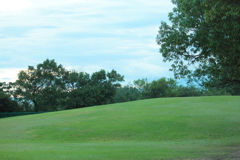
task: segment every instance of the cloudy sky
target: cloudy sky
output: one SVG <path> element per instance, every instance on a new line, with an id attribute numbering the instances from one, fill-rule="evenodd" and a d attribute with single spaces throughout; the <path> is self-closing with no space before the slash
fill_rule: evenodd
<path id="1" fill-rule="evenodd" d="M 124 75 L 126 83 L 142 78 L 148 78 L 152 80 L 164 77 L 173 77 L 173 73 L 168 71 L 171 65 L 170 63 L 164 63 L 159 52 L 159 47 L 156 43 L 156 37 L 161 20 L 168 22 L 168 14 L 174 7 L 170 0 L 73 0 L 0 0 L 0 81 L 15 81 L 20 70 L 25 70 L 29 66 L 35 66 L 47 59 L 54 59 L 58 64 L 62 64 L 66 69 L 74 69 L 90 73 L 104 69 L 108 71 L 114 69 L 122 75 Z"/>

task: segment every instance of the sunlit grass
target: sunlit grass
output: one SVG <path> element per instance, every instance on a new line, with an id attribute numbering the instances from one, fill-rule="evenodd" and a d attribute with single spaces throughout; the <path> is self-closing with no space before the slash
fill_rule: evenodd
<path id="1" fill-rule="evenodd" d="M 3 159 L 164 159 L 173 158 L 220 157 L 226 155 L 238 145 L 240 144 L 240 126 L 240 97 L 226 96 L 218 97 L 171 98 L 151 99 L 125 103 L 121 103 L 102 106 L 96 106 L 87 108 L 41 114 L 0 119 L 0 154 Z"/>

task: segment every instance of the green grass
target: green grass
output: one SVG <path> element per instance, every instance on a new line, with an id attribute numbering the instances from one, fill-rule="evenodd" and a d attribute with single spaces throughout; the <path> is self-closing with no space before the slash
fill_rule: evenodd
<path id="1" fill-rule="evenodd" d="M 119 159 L 173 159 L 182 158 L 186 159 L 203 158 L 223 157 L 236 150 L 240 143 L 240 96 L 221 96 L 217 97 L 202 97 L 180 98 L 164 98 L 145 100 L 92 107 L 33 115 L 6 118 L 0 119 L 0 159 L 10 159 L 23 160 L 30 159 L 34 160 L 63 159 L 103 159 L 105 160 L 110 159 L 114 160 Z"/>

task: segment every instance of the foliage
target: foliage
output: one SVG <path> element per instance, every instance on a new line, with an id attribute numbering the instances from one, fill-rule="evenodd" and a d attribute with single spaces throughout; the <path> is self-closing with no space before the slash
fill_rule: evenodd
<path id="1" fill-rule="evenodd" d="M 175 80 L 171 78 L 166 79 L 165 77 L 164 77 L 157 80 L 151 81 L 153 82 L 148 82 L 147 78 L 143 79 L 139 79 L 134 81 L 134 84 L 137 89 L 142 93 L 141 96 L 142 99 L 152 98 L 167 97 L 172 97 L 177 96 L 177 84 L 176 80 Z"/>
<path id="2" fill-rule="evenodd" d="M 107 74 L 105 70 L 101 70 L 97 72 L 94 72 L 91 76 L 88 74 L 84 72 L 79 72 L 79 73 L 75 71 L 69 72 L 67 76 L 65 78 L 66 89 L 66 93 L 67 97 L 65 101 L 68 105 L 68 108 L 77 108 L 89 106 L 106 104 L 114 102 L 113 101 L 113 97 L 115 96 L 117 87 L 121 86 L 119 82 L 123 81 L 124 77 L 119 74 L 114 70 L 113 69 L 110 73 L 109 71 Z"/>
<path id="3" fill-rule="evenodd" d="M 61 79 L 66 71 L 63 67 L 62 65 L 57 65 L 57 63 L 53 60 L 46 59 L 43 63 L 37 65 L 36 69 L 32 66 L 28 66 L 28 70 L 24 71 L 20 71 L 18 75 L 18 79 L 15 84 L 16 89 L 15 96 L 16 97 L 21 97 L 20 99 L 24 98 L 24 99 L 33 103 L 34 105 L 34 111 L 36 112 L 49 110 L 47 111 L 55 110 L 57 105 L 56 100 L 58 97 L 63 88 L 63 84 L 61 80 Z"/>
<path id="4" fill-rule="evenodd" d="M 125 85 L 127 86 L 117 88 L 116 91 L 116 95 L 114 97 L 114 102 L 125 102 L 139 100 L 141 97 L 141 92 L 135 87 L 131 85 Z"/>
<path id="5" fill-rule="evenodd" d="M 113 102 L 113 98 L 116 92 L 116 88 L 121 86 L 119 82 L 123 81 L 124 77 L 119 74 L 114 70 L 108 73 L 104 70 L 99 71 L 94 73 L 90 76 L 89 74 L 83 72 L 71 71 L 66 70 L 62 65 L 59 65 L 53 60 L 46 59 L 43 63 L 37 65 L 37 67 L 29 66 L 28 70 L 19 72 L 18 79 L 15 83 L 16 90 L 14 94 L 17 100 L 20 101 L 23 106 L 25 106 L 25 110 L 29 109 L 32 105 L 32 109 L 36 112 L 41 111 L 51 111 L 83 107 L 103 104 L 107 104 Z"/>
<path id="6" fill-rule="evenodd" d="M 141 94 L 140 98 L 142 99 L 151 98 L 150 96 L 149 98 L 149 93 L 150 81 L 149 83 L 147 78 L 143 78 L 141 79 L 136 80 L 133 82 L 135 87 L 141 92 Z"/>
<path id="7" fill-rule="evenodd" d="M 90 106 L 107 104 L 117 102 L 124 102 L 150 98 L 169 97 L 179 97 L 207 95 L 224 95 L 228 94 L 227 90 L 206 89 L 198 88 L 191 86 L 179 86 L 176 80 L 171 78 L 166 78 L 164 77 L 150 82 L 147 78 L 139 79 L 134 81 L 133 85 L 130 84 L 121 88 L 120 82 L 124 81 L 124 76 L 120 75 L 114 70 L 107 72 L 104 69 L 93 73 L 91 75 L 85 72 L 79 72 L 74 70 L 70 71 L 66 70 L 62 65 L 59 65 L 53 60 L 46 59 L 43 63 L 37 65 L 37 67 L 29 66 L 27 70 L 21 71 L 18 75 L 18 80 L 14 83 L 4 84 L 0 92 L 1 107 L 1 111 L 7 112 L 20 111 L 29 112 L 33 111 L 36 112 L 53 111 L 78 108 Z M 14 99 L 10 99 L 10 95 L 14 95 Z"/>
<path id="8" fill-rule="evenodd" d="M 18 106 L 17 102 L 12 99 L 11 98 L 9 92 L 10 94 L 11 84 L 11 83 L 8 84 L 0 82 L 0 112 L 12 112 L 19 111 L 20 109 L 19 104 Z"/>
<path id="9" fill-rule="evenodd" d="M 210 88 L 228 88 L 228 91 L 234 94 L 240 94 L 240 43 L 240 3 L 236 0 L 232 1 L 216 0 L 211 1 L 205 0 L 196 0 L 192 1 L 184 0 L 171 0 L 177 6 L 169 14 L 169 20 L 173 23 L 169 26 L 166 22 L 162 22 L 159 28 L 159 33 L 157 36 L 157 43 L 161 46 L 160 51 L 164 57 L 164 61 L 171 61 L 173 62 L 171 71 L 173 69 L 176 78 L 188 77 L 192 80 L 201 81 L 203 86 Z"/>
<path id="10" fill-rule="evenodd" d="M 202 96 L 203 94 L 203 90 L 192 85 L 187 86 L 183 86 L 182 85 L 178 86 L 177 96 L 180 97 L 187 97 L 198 96 Z"/>
<path id="11" fill-rule="evenodd" d="M 185 97 L 200 96 L 204 96 L 225 95 L 229 95 L 229 93 L 226 89 L 222 89 L 204 88 L 196 84 L 192 83 L 190 83 L 186 85 L 179 85 L 176 79 L 162 77 L 162 78 L 156 80 L 150 81 L 146 78 L 140 79 L 134 81 L 134 85 L 129 85 L 119 88 L 117 88 L 117 93 L 114 98 L 115 103 L 116 102 L 126 102 L 134 100 L 147 99 L 151 98 L 170 97 Z"/>
<path id="12" fill-rule="evenodd" d="M 177 95 L 177 84 L 176 80 L 175 80 L 171 78 L 167 79 L 165 77 L 158 80 L 154 81 L 151 82 L 149 89 L 149 96 L 153 98 L 166 97 L 176 97 Z"/>

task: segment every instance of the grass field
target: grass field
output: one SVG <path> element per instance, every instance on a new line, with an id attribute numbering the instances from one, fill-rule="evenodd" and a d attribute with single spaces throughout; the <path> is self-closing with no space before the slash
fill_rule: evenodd
<path id="1" fill-rule="evenodd" d="M 212 159 L 216 158 L 229 157 L 231 153 L 236 152 L 240 146 L 240 96 L 218 96 L 215 97 L 162 98 L 99 106 L 40 114 L 6 118 L 0 119 L 0 159 L 7 160 L 24 160 L 28 159 L 35 160 L 61 159 L 92 160 L 110 159 L 114 160 L 121 159 L 138 160 L 157 159 Z"/>

